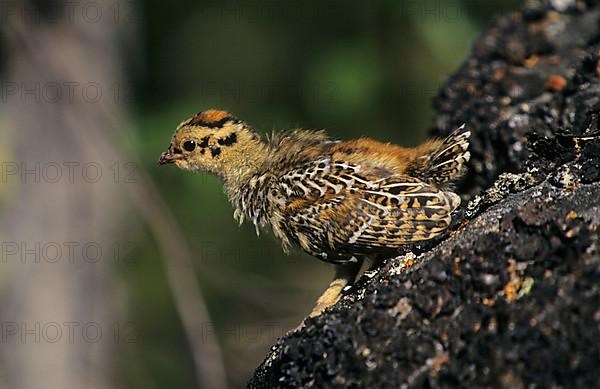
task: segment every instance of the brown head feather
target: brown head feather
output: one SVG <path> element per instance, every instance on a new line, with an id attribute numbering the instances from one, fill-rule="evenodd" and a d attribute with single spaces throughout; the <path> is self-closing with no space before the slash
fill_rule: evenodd
<path id="1" fill-rule="evenodd" d="M 223 126 L 226 122 L 231 121 L 237 121 L 237 119 L 227 112 L 218 110 L 211 109 L 199 113 L 193 116 L 185 125 L 194 126 L 199 126 L 211 128 L 215 128 Z"/>

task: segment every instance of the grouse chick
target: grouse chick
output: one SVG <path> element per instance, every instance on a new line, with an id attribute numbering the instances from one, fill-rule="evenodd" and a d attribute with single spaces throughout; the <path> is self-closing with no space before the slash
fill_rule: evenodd
<path id="1" fill-rule="evenodd" d="M 186 170 L 212 173 L 223 180 L 225 192 L 235 209 L 234 217 L 241 223 L 248 218 L 256 227 L 258 233 L 261 228 L 269 228 L 281 241 L 286 252 L 293 245 L 324 261 L 336 264 L 336 274 L 330 286 L 319 299 L 310 316 L 317 315 L 337 301 L 343 288 L 354 281 L 366 256 L 377 254 L 393 254 L 400 246 L 430 239 L 443 234 L 450 225 L 452 213 L 460 204 L 460 197 L 451 190 L 452 182 L 459 178 L 470 155 L 468 149 L 470 132 L 461 127 L 445 139 L 430 140 L 415 148 L 406 148 L 365 138 L 347 141 L 334 140 L 321 131 L 296 130 L 279 133 L 267 138 L 260 135 L 246 123 L 223 111 L 208 110 L 199 113 L 181 123 L 177 128 L 166 151 L 160 157 L 159 164 L 173 164 Z"/>

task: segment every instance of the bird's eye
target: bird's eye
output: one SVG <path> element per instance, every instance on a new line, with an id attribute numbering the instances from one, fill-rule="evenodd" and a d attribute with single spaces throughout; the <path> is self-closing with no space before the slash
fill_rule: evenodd
<path id="1" fill-rule="evenodd" d="M 183 143 L 183 147 L 186 151 L 191 152 L 196 148 L 196 142 L 193 140 L 187 140 Z"/>

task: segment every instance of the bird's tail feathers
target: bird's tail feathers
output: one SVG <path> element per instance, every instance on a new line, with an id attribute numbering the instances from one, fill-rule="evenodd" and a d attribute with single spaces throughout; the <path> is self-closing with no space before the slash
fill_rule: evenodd
<path id="1" fill-rule="evenodd" d="M 470 131 L 465 131 L 465 123 L 442 141 L 434 151 L 430 152 L 422 157 L 426 161 L 420 161 L 422 177 L 425 181 L 430 182 L 438 186 L 442 186 L 458 179 L 464 171 L 464 167 L 470 158 L 470 152 L 468 151 L 469 143 Z"/>

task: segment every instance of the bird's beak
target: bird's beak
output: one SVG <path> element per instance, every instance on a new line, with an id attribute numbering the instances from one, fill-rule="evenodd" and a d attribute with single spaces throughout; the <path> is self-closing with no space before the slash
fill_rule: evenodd
<path id="1" fill-rule="evenodd" d="M 158 163 L 160 165 L 171 164 L 175 162 L 176 160 L 181 159 L 180 155 L 173 154 L 170 149 L 161 154 L 159 158 Z"/>

